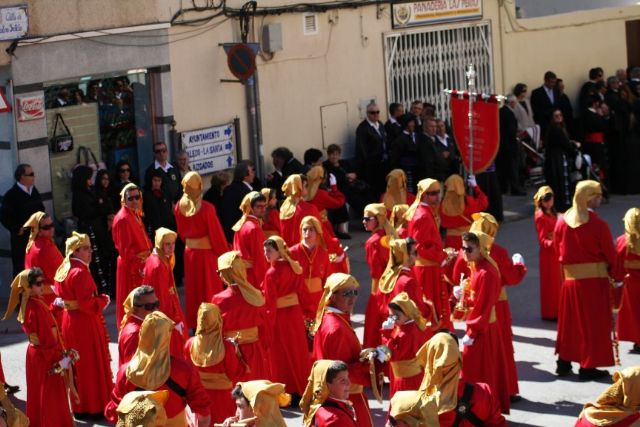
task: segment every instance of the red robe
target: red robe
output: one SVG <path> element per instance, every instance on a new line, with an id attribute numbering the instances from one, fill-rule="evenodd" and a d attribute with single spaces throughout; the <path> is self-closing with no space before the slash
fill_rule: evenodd
<path id="1" fill-rule="evenodd" d="M 397 326 L 391 330 L 382 330 L 383 342 L 391 351 L 392 356 L 390 362 L 391 366 L 389 370 L 390 384 L 389 391 L 390 389 L 389 399 L 391 399 L 397 391 L 410 390 L 418 390 L 421 384 L 424 374 L 424 369 L 421 369 L 416 375 L 406 377 L 396 376 L 393 366 L 397 362 L 402 361 L 415 360 L 417 351 L 421 348 L 424 343 L 433 336 L 433 332 L 427 328 L 422 332 L 414 321 Z M 419 362 L 415 361 L 416 366 Z"/>
<path id="2" fill-rule="evenodd" d="M 507 423 L 500 411 L 500 405 L 495 393 L 490 388 L 487 384 L 481 383 L 477 383 L 473 385 L 474 389 L 469 403 L 470 409 L 483 423 L 483 427 L 506 427 Z M 456 410 L 451 410 L 438 415 L 441 427 L 453 427 L 456 417 Z M 461 379 L 458 384 L 458 400 L 463 397 L 465 385 L 465 381 Z M 474 424 L 464 419 L 458 426 L 461 427 L 474 427 Z"/>
<path id="3" fill-rule="evenodd" d="M 22 329 L 29 338 L 30 343 L 27 349 L 26 360 L 27 403 L 26 414 L 32 427 L 43 427 L 51 424 L 55 419 L 55 425 L 60 427 L 73 426 L 67 395 L 67 391 L 63 376 L 50 374 L 49 370 L 62 359 L 64 350 L 56 321 L 43 298 L 39 297 L 31 297 L 27 302 Z M 37 344 L 34 344 L 34 338 L 37 338 Z"/>
<path id="4" fill-rule="evenodd" d="M 303 200 L 300 200 L 297 205 L 294 215 L 291 217 L 286 219 L 280 218 L 281 236 L 289 248 L 301 241 L 300 230 L 300 226 L 302 219 L 306 216 L 313 216 L 321 222 L 321 216 L 316 206 Z"/>
<path id="5" fill-rule="evenodd" d="M 464 231 L 468 231 L 472 222 L 472 214 L 484 211 L 488 205 L 488 200 L 486 196 L 482 191 L 478 185 L 474 189 L 474 196 L 466 195 L 464 211 L 461 215 L 453 216 L 446 215 L 443 211 L 443 207 L 441 203 L 439 210 L 441 222 L 441 227 L 446 229 L 446 234 L 444 244 L 445 247 L 451 247 L 458 250 L 461 248 L 462 244 L 461 236 Z"/>
<path id="6" fill-rule="evenodd" d="M 171 357 L 171 369 L 170 378 L 186 392 L 185 397 L 181 396 L 172 388 L 165 383 L 155 390 L 169 390 L 169 396 L 164 406 L 168 420 L 183 412 L 188 404 L 191 411 L 199 415 L 206 416 L 210 414 L 210 410 L 211 402 L 201 383 L 197 372 L 187 361 Z M 129 381 L 126 375 L 128 363 L 120 367 L 118 371 L 115 384 L 111 393 L 110 401 L 105 405 L 104 412 L 105 418 L 112 423 L 116 423 L 117 417 L 116 410 L 123 397 L 128 393 L 137 389 L 137 386 Z"/>
<path id="7" fill-rule="evenodd" d="M 234 354 L 234 347 L 228 342 L 224 341 L 225 354 L 225 358 L 220 362 L 212 366 L 203 367 L 195 366 L 192 361 L 190 352 L 194 337 L 192 337 L 185 344 L 183 357 L 201 377 L 201 383 L 209 397 L 210 401 L 211 427 L 215 423 L 222 423 L 226 418 L 234 416 L 236 409 L 235 401 L 231 397 L 231 393 L 233 385 L 230 380 L 225 384 L 226 381 L 218 382 L 214 381 L 212 382 L 202 378 L 210 374 L 215 374 L 220 375 L 225 374 L 227 379 L 238 376 L 239 369 L 243 369 L 239 364 Z M 231 354 L 233 357 L 226 357 Z"/>
<path id="8" fill-rule="evenodd" d="M 561 360 L 580 362 L 581 368 L 591 368 L 614 365 L 611 334 L 611 286 L 607 277 L 599 278 L 592 277 L 578 280 L 566 278 L 562 284 L 558 321 L 558 331 L 556 343 L 556 352 Z M 558 219 L 554 232 L 554 246 L 562 266 L 583 263 L 591 263 L 602 262 L 606 263 L 609 274 L 616 276 L 614 271 L 616 256 L 611 234 L 608 225 L 595 212 L 589 212 L 589 222 L 574 229 L 568 226 L 562 218 Z"/>
<path id="9" fill-rule="evenodd" d="M 223 332 L 226 338 L 236 336 L 235 331 L 257 328 L 258 340 L 253 342 L 240 343 L 239 348 L 247 365 L 246 369 L 237 378 L 230 378 L 234 384 L 240 381 L 248 381 L 269 378 L 269 360 L 270 356 L 267 350 L 270 346 L 269 331 L 265 326 L 266 314 L 266 306 L 256 307 L 246 302 L 237 286 L 233 285 L 218 293 L 212 297 L 211 302 L 219 306 L 223 321 Z M 226 357 L 236 357 L 235 352 L 226 355 Z"/>
<path id="10" fill-rule="evenodd" d="M 138 347 L 140 329 L 143 321 L 132 315 L 130 315 L 127 320 L 119 335 L 118 342 L 118 352 L 119 356 L 118 361 L 118 369 L 132 358 Z M 172 331 L 172 336 L 170 344 L 170 353 L 172 357 L 181 358 L 183 357 L 183 348 L 178 348 L 178 344 L 184 342 L 184 337 L 174 328 Z"/>
<path id="11" fill-rule="evenodd" d="M 215 208 L 211 203 L 202 200 L 200 209 L 194 216 L 186 217 L 181 213 L 177 203 L 174 210 L 177 226 L 177 231 L 181 239 L 186 242 L 184 254 L 184 274 L 186 326 L 191 330 L 197 327 L 197 311 L 201 303 L 210 301 L 211 297 L 222 290 L 222 282 L 217 273 L 217 258 L 228 250 L 227 241 L 217 216 Z M 209 249 L 189 247 L 194 238 L 201 242 L 207 238 Z"/>
<path id="12" fill-rule="evenodd" d="M 631 253 L 627 253 L 627 239 L 625 235 L 620 235 L 616 241 L 616 249 L 617 255 L 618 271 L 624 271 L 624 282 L 622 302 L 617 319 L 617 331 L 618 339 L 624 341 L 630 341 L 636 344 L 640 345 L 640 255 Z"/>
<path id="13" fill-rule="evenodd" d="M 272 332 L 272 343 L 271 348 L 277 351 L 277 357 L 269 357 L 272 381 L 285 384 L 287 393 L 303 394 L 307 383 L 307 378 L 311 369 L 311 361 L 308 351 L 307 337 L 302 309 L 299 302 L 303 294 L 305 285 L 301 275 L 295 274 L 287 261 L 283 260 L 276 260 L 266 273 L 262 286 L 265 296 L 269 322 L 269 328 Z"/>
<path id="14" fill-rule="evenodd" d="M 188 337 L 187 328 L 184 322 L 185 317 L 183 313 L 175 283 L 173 273 L 170 265 L 154 252 L 150 255 L 145 264 L 144 271 L 144 283 L 153 287 L 160 305 L 159 310 L 169 317 L 176 324 L 183 323 L 182 330 L 182 334 L 176 329 L 173 330 L 171 342 L 171 354 L 181 358 L 185 341 Z"/>
<path id="15" fill-rule="evenodd" d="M 74 413 L 88 413 L 92 414 L 101 413 L 109 399 L 109 394 L 113 386 L 108 345 L 109 339 L 104 318 L 102 312 L 109 298 L 105 295 L 98 295 L 96 286 L 89 269 L 84 263 L 77 259 L 71 257 L 71 268 L 65 280 L 59 283 L 60 297 L 68 304 L 77 305 L 77 309 L 65 309 L 61 330 L 67 348 L 77 350 L 81 358 L 74 364 L 75 380 L 76 388 L 80 397 L 80 404 L 72 403 Z"/>
<path id="16" fill-rule="evenodd" d="M 409 237 L 408 225 L 404 224 L 406 225 L 403 225 L 399 228 L 397 230 L 398 237 L 402 239 L 407 239 L 405 238 Z"/>
<path id="17" fill-rule="evenodd" d="M 547 320 L 555 320 L 558 316 L 558 308 L 562 283 L 562 273 L 561 268 L 553 242 L 553 233 L 557 220 L 556 216 L 544 214 L 542 210 L 537 210 L 535 214 L 535 223 L 539 245 L 540 295 L 541 317 Z"/>
<path id="18" fill-rule="evenodd" d="M 318 245 L 313 250 L 309 250 L 303 243 L 298 243 L 290 247 L 290 252 L 293 259 L 299 262 L 303 270 L 302 276 L 304 283 L 301 305 L 304 317 L 308 319 L 315 319 L 317 308 L 323 293 L 323 287 L 329 274 L 329 257 L 327 251 Z"/>
<path id="19" fill-rule="evenodd" d="M 355 418 L 354 408 L 341 401 L 329 398 L 325 402 L 316 412 L 314 416 L 314 419 L 311 425 L 315 427 L 357 427 L 358 424 Z"/>
<path id="20" fill-rule="evenodd" d="M 366 348 L 375 347 L 381 343 L 379 330 L 382 323 L 387 317 L 388 309 L 381 317 L 379 307 L 380 292 L 376 288 L 375 293 L 372 288 L 367 304 L 365 315 L 363 344 Z M 376 286 L 386 267 L 389 258 L 390 250 L 382 246 L 381 241 L 382 237 L 385 236 L 385 231 L 381 229 L 374 232 L 365 243 L 365 252 L 366 260 L 370 270 L 372 282 L 376 282 Z"/>
<path id="21" fill-rule="evenodd" d="M 143 279 L 142 273 L 146 259 L 150 253 L 152 246 L 148 238 L 142 221 L 133 210 L 123 205 L 114 217 L 112 228 L 112 236 L 114 244 L 119 254 L 117 261 L 116 284 L 116 324 L 120 323 L 124 314 L 123 303 L 130 292 L 135 288 L 142 285 Z"/>
<path id="22" fill-rule="evenodd" d="M 502 413 L 508 413 L 510 404 L 509 395 L 508 378 L 502 371 L 506 365 L 503 346 L 501 328 L 497 321 L 495 313 L 495 307 L 501 291 L 501 286 L 499 273 L 486 259 L 482 258 L 475 263 L 475 270 L 471 277 L 471 297 L 469 303 L 471 308 L 466 321 L 466 334 L 475 340 L 473 345 L 463 347 L 463 360 L 462 377 L 465 381 L 477 383 L 482 382 L 488 384 L 499 401 Z"/>
<path id="23" fill-rule="evenodd" d="M 414 270 L 418 283 L 422 286 L 425 297 L 434 304 L 438 317 L 443 322 L 442 326 L 453 329 L 449 319 L 449 309 L 448 305 L 449 293 L 447 287 L 441 279 L 441 264 L 446 258 L 446 254 L 443 250 L 442 242 L 439 232 L 439 228 L 435 217 L 432 208 L 421 203 L 416 210 L 409 224 L 409 235 L 416 240 L 418 256 Z"/>
<path id="24" fill-rule="evenodd" d="M 346 363 L 349 369 L 349 378 L 352 385 L 370 386 L 369 362 L 360 362 L 359 357 L 362 347 L 351 324 L 349 314 L 326 311 L 324 315 L 320 326 L 314 337 L 313 356 L 314 360 L 326 359 L 333 360 L 340 360 Z M 357 423 L 358 427 L 374 425 L 369 410 L 368 402 L 364 392 L 350 394 L 349 399 L 353 404 L 356 414 Z"/>
<path id="25" fill-rule="evenodd" d="M 634 423 L 640 420 L 640 413 L 636 413 L 622 420 L 612 424 L 607 424 L 607 427 L 633 427 Z M 579 418 L 577 422 L 575 423 L 574 427 L 597 427 L 597 425 L 593 424 L 583 417 L 584 418 Z"/>
<path id="26" fill-rule="evenodd" d="M 268 268 L 268 264 L 264 255 L 264 242 L 266 238 L 265 234 L 258 220 L 255 217 L 249 216 L 240 229 L 234 234 L 233 243 L 233 249 L 240 252 L 241 257 L 245 260 L 250 262 L 251 266 L 247 268 L 247 280 L 258 289 L 260 285 Z"/>
<path id="27" fill-rule="evenodd" d="M 40 237 L 37 237 L 25 255 L 25 269 L 29 269 L 35 267 L 39 267 L 43 272 L 45 283 L 43 299 L 50 305 L 56 299 L 56 294 L 53 288 L 55 282 L 54 278 L 57 268 L 63 263 L 63 257 L 58 248 L 55 244 L 52 239 Z M 62 319 L 60 318 L 55 319 L 60 323 Z"/>
<path id="28" fill-rule="evenodd" d="M 266 214 L 263 220 L 262 228 L 264 232 L 266 237 L 276 235 L 281 236 L 281 229 L 279 213 L 278 209 L 268 209 Z"/>
<path id="29" fill-rule="evenodd" d="M 338 190 L 337 186 L 335 185 L 331 187 L 331 191 L 321 188 L 318 189 L 314 198 L 310 203 L 316 206 L 320 214 L 320 218 L 323 230 L 323 234 L 326 240 L 330 237 L 335 237 L 332 225 L 327 214 L 327 209 L 337 209 L 344 206 L 346 199 L 344 194 Z"/>

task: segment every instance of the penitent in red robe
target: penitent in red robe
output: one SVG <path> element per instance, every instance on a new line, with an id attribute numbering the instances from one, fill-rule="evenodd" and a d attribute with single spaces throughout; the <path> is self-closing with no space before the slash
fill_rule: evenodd
<path id="1" fill-rule="evenodd" d="M 381 229 L 374 232 L 365 243 L 365 252 L 366 260 L 370 270 L 370 274 L 372 281 L 372 287 L 367 304 L 365 315 L 363 344 L 366 348 L 375 347 L 381 343 L 381 339 L 379 330 L 382 323 L 387 317 L 388 309 L 381 317 L 379 307 L 380 292 L 377 288 L 377 284 L 385 269 L 389 258 L 390 249 L 381 245 L 381 239 L 385 235 L 385 231 Z M 374 283 L 377 290 L 374 291 Z"/>
<path id="2" fill-rule="evenodd" d="M 188 362 L 182 359 L 171 357 L 171 366 L 170 379 L 186 392 L 184 396 L 179 395 L 176 391 L 177 387 L 170 387 L 166 383 L 157 388 L 157 390 L 169 390 L 169 396 L 164 406 L 168 420 L 175 417 L 185 410 L 187 404 L 192 412 L 201 415 L 206 416 L 210 414 L 209 410 L 211 402 L 200 381 L 198 374 Z M 117 422 L 117 415 L 116 410 L 123 397 L 129 392 L 137 390 L 137 386 L 129 381 L 126 375 L 128 363 L 120 367 L 118 371 L 115 384 L 111 393 L 110 401 L 105 405 L 104 412 L 105 418 L 112 423 Z"/>
<path id="3" fill-rule="evenodd" d="M 390 330 L 381 330 L 383 337 L 383 344 L 387 346 L 391 351 L 391 356 L 389 373 L 390 381 L 390 390 L 389 399 L 391 399 L 397 391 L 410 390 L 418 390 L 421 384 L 424 374 L 424 368 L 419 366 L 416 356 L 417 351 L 421 348 L 424 343 L 433 336 L 433 332 L 427 328 L 424 332 L 419 329 L 415 321 L 410 322 L 397 326 Z M 393 367 L 399 362 L 407 363 L 409 361 L 413 361 L 416 368 L 416 374 L 409 376 L 396 375 L 396 368 Z"/>
<path id="4" fill-rule="evenodd" d="M 291 217 L 286 219 L 280 218 L 281 236 L 289 248 L 301 241 L 300 230 L 300 225 L 303 218 L 307 216 L 312 216 L 321 221 L 321 216 L 316 206 L 303 200 L 300 200 L 297 205 L 294 215 Z"/>
<path id="5" fill-rule="evenodd" d="M 582 368 L 592 368 L 604 366 L 610 366 L 614 364 L 611 334 L 611 285 L 607 277 L 594 277 L 575 280 L 565 277 L 561 291 L 556 348 L 559 359 L 578 362 Z M 612 276 L 617 276 L 614 270 L 616 259 L 615 250 L 608 225 L 595 212 L 589 212 L 589 222 L 576 228 L 569 227 L 562 218 L 558 219 L 554 232 L 554 246 L 562 266 L 589 263 L 606 263 L 605 270 Z"/>
<path id="6" fill-rule="evenodd" d="M 613 423 L 606 424 L 607 427 L 634 427 L 638 425 L 637 422 L 640 418 L 640 413 L 636 413 L 625 418 L 620 421 Z M 575 423 L 574 427 L 597 427 L 599 426 L 590 422 L 584 417 L 583 418 L 579 418 L 577 422 Z"/>
<path id="7" fill-rule="evenodd" d="M 54 277 L 57 270 L 63 261 L 63 257 L 58 248 L 55 244 L 52 239 L 40 237 L 37 237 L 27 252 L 25 258 L 25 269 L 36 267 L 40 268 L 43 272 L 45 283 L 43 299 L 50 305 L 56 299 L 55 289 L 51 288 L 54 286 Z M 57 321 L 61 321 L 60 317 Z"/>
<path id="8" fill-rule="evenodd" d="M 502 288 L 499 273 L 486 259 L 482 258 L 475 263 L 475 270 L 471 277 L 471 293 L 472 297 L 469 302 L 471 308 L 466 321 L 466 335 L 474 339 L 474 344 L 463 347 L 463 360 L 462 377 L 465 381 L 477 383 L 482 382 L 488 384 L 500 403 L 501 411 L 509 414 L 510 403 L 508 381 L 504 371 L 507 367 L 504 355 L 501 328 L 496 319 L 495 308 Z"/>
<path id="9" fill-rule="evenodd" d="M 123 205 L 114 217 L 112 228 L 112 237 L 116 248 L 119 254 L 117 261 L 116 284 L 116 324 L 120 323 L 124 313 L 123 304 L 125 299 L 132 290 L 142 284 L 143 277 L 142 273 L 146 259 L 150 253 L 152 246 L 146 234 L 143 222 L 134 211 Z"/>
<path id="10" fill-rule="evenodd" d="M 303 270 L 302 277 L 304 284 L 301 303 L 304 317 L 308 319 L 315 319 L 317 308 L 323 293 L 323 287 L 329 274 L 329 257 L 327 251 L 318 245 L 313 249 L 309 249 L 302 242 L 290 247 L 290 252 L 293 259 L 299 262 Z"/>
<path id="11" fill-rule="evenodd" d="M 193 216 L 187 217 L 181 213 L 177 203 L 174 210 L 177 226 L 177 231 L 181 239 L 185 242 L 184 263 L 185 267 L 184 271 L 185 305 L 186 324 L 189 329 L 195 329 L 197 321 L 197 311 L 201 303 L 210 301 L 211 297 L 222 290 L 222 283 L 217 273 L 217 258 L 228 250 L 226 239 L 216 213 L 215 207 L 210 202 L 202 201 L 200 209 Z"/>
<path id="12" fill-rule="evenodd" d="M 315 427 L 358 427 L 358 424 L 354 417 L 355 417 L 354 409 L 352 406 L 348 406 L 345 402 L 336 400 L 329 397 L 322 406 L 316 411 L 312 424 Z"/>
<path id="13" fill-rule="evenodd" d="M 462 215 L 452 216 L 444 214 L 441 203 L 440 210 L 441 227 L 446 228 L 446 235 L 444 243 L 444 247 L 451 247 L 458 250 L 462 247 L 462 233 L 468 230 L 473 221 L 471 217 L 475 213 L 484 211 L 488 205 L 488 201 L 487 197 L 482 191 L 478 185 L 474 189 L 474 196 L 465 195 L 465 207 Z"/>
<path id="14" fill-rule="evenodd" d="M 56 321 L 43 298 L 32 296 L 27 302 L 24 318 L 23 330 L 28 337 L 30 342 L 27 349 L 26 362 L 27 402 L 26 413 L 32 427 L 44 427 L 50 425 L 55 419 L 55 426 L 70 427 L 74 425 L 70 411 L 64 379 L 62 375 L 50 374 L 49 370 L 62 359 L 64 350 Z"/>
<path id="15" fill-rule="evenodd" d="M 268 209 L 263 221 L 262 227 L 266 237 L 276 235 L 281 236 L 281 229 L 279 213 L 278 209 Z"/>
<path id="16" fill-rule="evenodd" d="M 264 242 L 266 238 L 265 234 L 258 220 L 255 217 L 249 216 L 240 229 L 234 234 L 233 243 L 233 249 L 240 252 L 240 256 L 251 264 L 247 269 L 247 279 L 253 286 L 259 289 L 261 283 L 268 268 L 268 264 L 264 255 Z"/>
<path id="17" fill-rule="evenodd" d="M 617 319 L 617 331 L 618 339 L 622 341 L 629 341 L 640 346 L 640 255 L 627 252 L 627 237 L 621 234 L 616 241 L 616 249 L 617 255 L 618 271 L 624 272 L 624 284 L 622 300 Z"/>
<path id="18" fill-rule="evenodd" d="M 69 307 L 65 310 L 61 329 L 64 341 L 68 349 L 76 349 L 81 357 L 74 365 L 75 383 L 80 399 L 79 405 L 72 401 L 73 412 L 94 414 L 101 413 L 109 399 L 109 394 L 113 386 L 108 345 L 109 339 L 104 318 L 102 312 L 108 301 L 107 295 L 97 295 L 97 288 L 89 269 L 83 262 L 71 257 L 71 268 L 65 280 L 57 284 L 61 297 Z"/>
<path id="19" fill-rule="evenodd" d="M 418 256 L 414 270 L 418 283 L 422 286 L 425 297 L 434 304 L 438 317 L 443 322 L 442 326 L 453 329 L 449 319 L 450 310 L 448 306 L 449 294 L 448 289 L 441 279 L 441 264 L 446 258 L 446 253 L 444 252 L 438 226 L 432 208 L 421 203 L 417 208 L 409 224 L 409 236 L 416 240 Z"/>
<path id="20" fill-rule="evenodd" d="M 473 385 L 473 390 L 468 409 L 474 413 L 481 421 L 484 427 L 506 427 L 507 423 L 500 411 L 500 405 L 495 393 L 490 388 L 486 383 L 477 383 Z M 437 415 L 439 416 L 440 427 L 451 427 L 455 425 L 455 421 L 457 417 L 457 413 L 455 409 Z M 462 378 L 458 384 L 458 390 L 457 395 L 459 401 L 463 396 L 466 383 Z M 475 425 L 464 418 L 457 426 L 460 427 L 474 427 Z"/>
<path id="21" fill-rule="evenodd" d="M 300 300 L 303 295 L 305 284 L 301 275 L 295 274 L 287 261 L 283 260 L 276 260 L 266 273 L 262 286 L 264 291 L 269 321 L 268 326 L 272 333 L 272 343 L 271 348 L 276 351 L 270 356 L 271 381 L 286 384 L 286 392 L 302 395 L 305 390 L 309 373 L 311 369 L 311 361 L 308 350 L 307 337 Z"/>
<path id="22" fill-rule="evenodd" d="M 265 324 L 266 318 L 266 306 L 257 307 L 250 304 L 244 299 L 237 285 L 232 285 L 212 297 L 211 303 L 218 305 L 223 319 L 223 332 L 226 338 L 235 338 L 239 330 L 241 336 L 239 344 L 240 351 L 247 365 L 238 377 L 229 379 L 235 384 L 240 381 L 248 381 L 269 378 L 269 358 L 273 356 L 267 351 L 270 347 L 270 336 Z M 236 352 L 226 353 L 225 357 L 237 357 Z M 245 341 L 242 337 L 248 337 L 252 334 L 252 338 Z M 257 341 L 255 338 L 257 333 Z"/>
<path id="23" fill-rule="evenodd" d="M 118 339 L 118 369 L 132 358 L 138 348 L 140 328 L 143 320 L 138 318 L 134 315 L 130 315 L 120 333 Z M 181 358 L 183 357 L 183 349 L 178 347 L 176 343 L 184 342 L 184 339 L 175 328 L 172 331 L 172 336 L 170 346 L 170 353 L 172 357 Z"/>
<path id="24" fill-rule="evenodd" d="M 351 324 L 349 314 L 333 312 L 329 308 L 324 315 L 320 326 L 314 337 L 313 354 L 314 360 L 326 359 L 331 360 L 340 360 L 346 363 L 349 369 L 349 378 L 352 384 L 352 388 L 356 386 L 365 387 L 370 386 L 369 362 L 360 362 L 359 357 L 362 347 Z M 360 427 L 373 425 L 367 399 L 364 391 L 350 394 L 349 399 L 352 403 L 356 413 L 357 425 Z"/>
<path id="25" fill-rule="evenodd" d="M 540 296 L 541 318 L 547 320 L 556 320 L 558 316 L 558 308 L 562 283 L 562 276 L 561 267 L 553 243 L 553 233 L 557 221 L 557 217 L 553 215 L 544 214 L 542 210 L 537 210 L 534 218 L 539 244 Z"/>

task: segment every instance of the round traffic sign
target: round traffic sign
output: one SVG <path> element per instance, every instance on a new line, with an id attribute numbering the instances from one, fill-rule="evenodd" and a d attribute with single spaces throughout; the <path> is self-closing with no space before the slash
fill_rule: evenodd
<path id="1" fill-rule="evenodd" d="M 255 61 L 255 54 L 252 48 L 246 44 L 238 43 L 233 46 L 228 50 L 227 59 L 228 66 L 232 74 L 242 81 L 245 81 L 251 77 L 255 71 L 256 66 Z"/>

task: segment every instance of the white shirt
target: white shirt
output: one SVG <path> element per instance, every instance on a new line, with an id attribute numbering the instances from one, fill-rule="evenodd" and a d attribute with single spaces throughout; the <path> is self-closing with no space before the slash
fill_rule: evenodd
<path id="1" fill-rule="evenodd" d="M 545 85 L 543 85 L 545 91 L 548 97 L 552 104 L 554 103 L 554 93 L 552 88 L 549 88 Z"/>
<path id="2" fill-rule="evenodd" d="M 444 147 L 448 148 L 448 136 L 442 136 L 436 135 L 436 138 Z"/>
<path id="3" fill-rule="evenodd" d="M 30 195 L 32 194 L 33 186 L 29 187 L 28 188 L 19 182 L 16 182 L 17 186 L 26 193 Z"/>
<path id="4" fill-rule="evenodd" d="M 248 183 L 246 181 L 242 181 L 248 188 L 251 191 L 253 191 L 253 187 Z"/>
<path id="5" fill-rule="evenodd" d="M 380 126 L 379 122 L 373 122 L 367 119 L 368 124 L 372 127 L 380 134 L 379 126 Z"/>
<path id="6" fill-rule="evenodd" d="M 326 309 L 327 312 L 335 313 L 340 314 L 346 314 L 346 313 L 332 306 L 327 306 Z"/>
<path id="7" fill-rule="evenodd" d="M 158 168 L 162 169 L 166 174 L 170 168 L 171 169 L 174 166 L 170 165 L 172 164 L 168 162 L 167 161 L 165 166 L 163 166 L 156 160 L 154 164 L 154 169 L 158 169 Z"/>

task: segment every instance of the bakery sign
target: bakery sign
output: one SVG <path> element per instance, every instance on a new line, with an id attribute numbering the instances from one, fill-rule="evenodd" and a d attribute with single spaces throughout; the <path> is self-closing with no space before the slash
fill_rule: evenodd
<path id="1" fill-rule="evenodd" d="M 15 6 L 13 7 L 8 7 L 0 8 L 0 41 L 14 40 L 23 38 L 27 34 L 28 28 L 28 23 L 27 6 Z"/>
<path id="2" fill-rule="evenodd" d="M 41 119 L 45 117 L 44 95 L 37 95 L 35 96 L 23 96 L 25 97 L 16 96 L 16 101 L 18 113 L 18 120 L 22 122 Z"/>
<path id="3" fill-rule="evenodd" d="M 392 27 L 396 29 L 414 26 L 426 25 L 445 22 L 475 19 L 482 18 L 482 0 L 425 0 L 427 1 L 408 2 L 398 3 L 394 2 L 391 4 L 392 10 Z"/>

